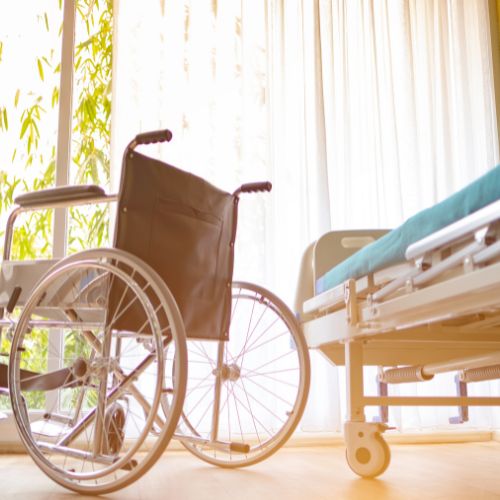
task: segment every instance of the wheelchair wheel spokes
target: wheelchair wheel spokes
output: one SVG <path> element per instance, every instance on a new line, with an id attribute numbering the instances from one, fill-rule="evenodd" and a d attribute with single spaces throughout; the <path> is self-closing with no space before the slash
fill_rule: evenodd
<path id="1" fill-rule="evenodd" d="M 225 467 L 245 466 L 261 461 L 279 449 L 292 433 L 301 417 L 307 397 L 309 382 L 309 360 L 306 346 L 294 316 L 279 299 L 269 292 L 257 286 L 244 283 L 234 283 L 233 288 L 233 307 L 229 342 L 197 341 L 188 341 L 189 376 L 185 402 L 179 430 L 186 436 L 180 439 L 188 450 L 208 462 Z"/>
<path id="2" fill-rule="evenodd" d="M 181 411 L 186 379 L 185 367 L 186 363 L 185 340 L 180 315 L 163 282 L 139 260 L 115 250 L 93 250 L 64 260 L 41 280 L 22 312 L 14 335 L 9 370 L 11 400 L 21 438 L 35 461 L 46 474 L 62 485 L 79 492 L 96 494 L 110 492 L 126 486 L 146 472 L 162 453 L 172 435 Z M 168 384 L 173 403 L 167 413 L 158 411 L 164 386 Z M 174 355 L 165 360 L 164 351 L 167 345 Z M 89 283 L 99 284 L 98 288 L 89 287 Z"/>

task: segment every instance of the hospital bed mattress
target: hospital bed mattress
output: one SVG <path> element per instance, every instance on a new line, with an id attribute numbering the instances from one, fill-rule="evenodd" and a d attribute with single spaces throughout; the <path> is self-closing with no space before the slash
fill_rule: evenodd
<path id="1" fill-rule="evenodd" d="M 357 251 L 337 264 L 335 254 L 339 246 L 334 243 L 343 239 L 364 240 L 374 231 L 331 232 L 321 237 L 312 248 L 312 282 L 317 290 L 302 298 L 301 307 L 297 312 L 309 347 L 318 349 L 336 364 L 344 364 L 344 341 L 364 339 L 364 365 L 397 365 L 414 363 L 417 359 L 428 362 L 486 353 L 497 349 L 500 328 L 500 165 L 465 188 L 433 207 L 420 212 L 398 228 L 385 234 Z M 349 310 L 349 296 L 355 294 L 355 320 Z"/>
<path id="2" fill-rule="evenodd" d="M 422 239 L 494 202 L 500 198 L 500 164 L 475 181 L 456 193 L 437 204 L 416 214 L 400 226 L 360 250 L 327 272 L 316 280 L 315 289 L 316 295 L 328 290 L 350 279 L 356 279 L 405 261 L 406 257 L 405 252 L 410 245 Z"/>

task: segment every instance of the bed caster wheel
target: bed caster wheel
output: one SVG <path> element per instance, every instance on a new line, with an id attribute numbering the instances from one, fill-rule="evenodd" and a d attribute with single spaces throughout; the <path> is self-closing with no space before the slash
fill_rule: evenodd
<path id="1" fill-rule="evenodd" d="M 120 451 L 123 444 L 125 433 L 126 411 L 120 403 L 115 402 L 105 411 L 105 426 L 106 434 L 104 440 L 103 452 L 107 455 L 117 455 Z"/>
<path id="2" fill-rule="evenodd" d="M 378 423 L 356 422 L 346 422 L 344 428 L 345 438 L 347 447 L 346 454 L 346 459 L 351 470 L 361 477 L 372 478 L 379 476 L 386 470 L 390 462 L 390 451 L 389 447 L 381 435 L 387 428 L 386 425 Z"/>

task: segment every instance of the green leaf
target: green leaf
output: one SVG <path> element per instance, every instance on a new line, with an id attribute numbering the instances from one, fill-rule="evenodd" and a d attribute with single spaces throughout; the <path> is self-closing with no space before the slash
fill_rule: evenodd
<path id="1" fill-rule="evenodd" d="M 89 46 L 92 42 L 93 38 L 92 37 L 77 45 L 76 50 L 79 51 L 80 51 L 85 48 Z"/>
<path id="2" fill-rule="evenodd" d="M 37 58 L 37 63 L 39 75 L 41 80 L 44 81 L 44 73 L 41 59 L 39 58 Z"/>
<path id="3" fill-rule="evenodd" d="M 53 108 L 58 104 L 59 100 L 59 89 L 56 85 L 53 89 L 52 95 L 51 104 Z"/>
<path id="4" fill-rule="evenodd" d="M 27 117 L 26 117 L 22 124 L 20 135 L 21 140 L 22 139 L 31 121 L 31 117 L 29 116 Z"/>
<path id="5" fill-rule="evenodd" d="M 45 26 L 47 31 L 50 31 L 48 17 L 47 13 L 45 11 L 44 16 Z"/>
<path id="6" fill-rule="evenodd" d="M 34 135 L 36 135 L 36 137 L 40 137 L 40 135 L 38 127 L 36 123 L 36 121 L 32 120 L 31 124 L 31 128 L 33 132 Z"/>
<path id="7" fill-rule="evenodd" d="M 17 107 L 18 105 L 20 94 L 20 89 L 17 89 L 16 92 L 14 102 L 14 106 Z"/>
<path id="8" fill-rule="evenodd" d="M 3 119 L 5 130 L 8 130 L 8 126 L 7 111 L 5 107 L 3 109 Z"/>

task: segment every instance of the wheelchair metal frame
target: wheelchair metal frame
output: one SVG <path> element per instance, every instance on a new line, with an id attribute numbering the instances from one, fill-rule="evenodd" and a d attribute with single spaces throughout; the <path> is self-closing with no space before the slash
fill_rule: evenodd
<path id="1" fill-rule="evenodd" d="M 1 282 L 8 285 L 1 291 L 0 328 L 14 330 L 8 366 L 0 364 L 0 385 L 7 386 L 20 437 L 36 464 L 56 482 L 79 493 L 102 494 L 118 490 L 139 479 L 158 459 L 172 437 L 177 439 L 191 452 L 203 460 L 224 467 L 246 466 L 263 460 L 278 450 L 291 435 L 302 416 L 309 388 L 309 362 L 307 345 L 295 316 L 279 298 L 261 287 L 247 283 L 233 283 L 233 307 L 231 328 L 238 323 L 241 332 L 233 332 L 229 340 L 208 341 L 187 339 L 182 318 L 173 295 L 167 285 L 155 270 L 136 256 L 115 248 L 86 250 L 62 259 L 19 264 L 10 260 L 15 221 L 20 214 L 33 210 L 63 208 L 85 204 L 117 202 L 120 194 L 108 194 L 96 186 L 65 186 L 19 196 L 7 220 Z M 61 332 L 78 340 L 70 362 L 67 352 L 59 360 L 39 362 L 42 372 L 33 371 L 29 351 L 36 337 L 50 338 L 48 328 L 53 328 L 61 344 Z M 113 328 L 116 319 L 132 305 L 140 307 L 142 326 L 134 331 Z M 173 135 L 167 130 L 137 135 L 126 148 L 123 158 L 139 145 L 169 141 Z M 54 409 L 32 418 L 28 392 L 54 402 Z M 232 195 L 237 198 L 243 192 L 270 191 L 271 183 L 250 183 L 242 186 Z M 203 385 L 188 376 L 188 365 L 204 362 Z M 262 357 L 262 352 L 273 342 L 274 357 Z M 268 392 L 260 399 L 255 397 L 250 386 Z M 147 383 L 137 381 L 142 377 L 153 382 L 149 392 Z M 131 356 L 137 356 L 132 367 L 127 364 Z M 27 279 L 26 283 L 16 283 L 16 277 Z M 112 294 L 118 297 L 110 310 Z M 205 421 L 211 425 L 209 430 L 204 429 Z M 266 406 L 266 398 L 275 400 Z M 46 356 L 50 357 L 50 344 Z"/>

